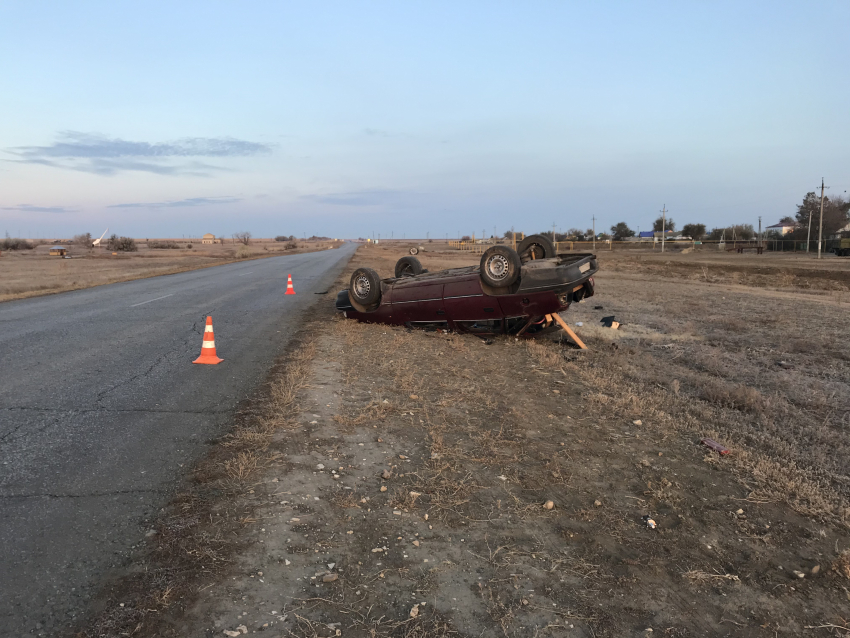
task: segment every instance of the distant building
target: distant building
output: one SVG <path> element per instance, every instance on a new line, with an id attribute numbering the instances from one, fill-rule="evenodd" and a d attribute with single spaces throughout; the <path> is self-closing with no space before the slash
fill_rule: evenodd
<path id="1" fill-rule="evenodd" d="M 639 238 L 644 239 L 653 239 L 654 235 L 653 231 L 647 231 L 643 232 L 639 232 Z"/>
<path id="2" fill-rule="evenodd" d="M 795 223 L 782 222 L 766 227 L 766 232 L 779 234 L 783 236 L 791 232 L 795 229 L 797 225 Z"/>
<path id="3" fill-rule="evenodd" d="M 52 256 L 62 256 L 64 257 L 67 253 L 67 249 L 62 246 L 57 245 L 50 248 L 49 255 Z"/>
<path id="4" fill-rule="evenodd" d="M 204 244 L 213 244 L 218 243 L 215 236 L 212 234 L 208 233 L 204 235 L 203 235 L 201 243 Z"/>

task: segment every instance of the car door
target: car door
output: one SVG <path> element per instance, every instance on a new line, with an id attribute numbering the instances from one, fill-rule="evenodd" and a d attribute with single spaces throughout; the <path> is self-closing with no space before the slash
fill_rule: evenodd
<path id="1" fill-rule="evenodd" d="M 481 287 L 479 274 L 475 273 L 447 280 L 444 285 L 443 296 L 445 309 L 451 321 L 462 329 L 475 331 L 477 326 L 482 328 L 487 327 L 487 332 L 500 332 L 500 326 L 497 322 L 502 319 L 502 312 L 496 299 L 485 294 Z"/>
<path id="2" fill-rule="evenodd" d="M 443 305 L 443 281 L 437 282 L 417 281 L 415 277 L 408 280 L 403 280 L 394 284 L 392 294 L 393 314 L 398 317 L 403 317 L 405 322 L 414 326 L 418 325 L 432 324 L 437 327 L 444 323 L 447 328 L 447 315 Z"/>

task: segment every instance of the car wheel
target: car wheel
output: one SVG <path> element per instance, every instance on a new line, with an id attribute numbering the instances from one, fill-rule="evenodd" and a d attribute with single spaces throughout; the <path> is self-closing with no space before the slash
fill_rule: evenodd
<path id="1" fill-rule="evenodd" d="M 556 256 L 556 249 L 552 241 L 543 235 L 532 235 L 525 238 L 519 245 L 517 251 L 523 264 L 533 259 L 539 259 L 552 258 Z"/>
<path id="2" fill-rule="evenodd" d="M 419 252 L 419 248 L 415 247 L 411 247 L 409 250 L 409 254 L 412 255 L 417 255 Z"/>
<path id="3" fill-rule="evenodd" d="M 519 276 L 522 266 L 520 258 L 516 251 L 509 247 L 500 245 L 489 247 L 483 254 L 480 263 L 480 277 L 485 284 L 497 288 L 507 287 L 515 283 Z"/>
<path id="4" fill-rule="evenodd" d="M 421 264 L 417 258 L 412 256 L 405 256 L 398 260 L 395 266 L 395 278 L 409 277 L 413 277 L 422 273 L 423 271 Z"/>
<path id="5" fill-rule="evenodd" d="M 365 308 L 370 309 L 380 301 L 381 296 L 380 279 L 377 272 L 370 268 L 358 268 L 351 276 L 349 288 L 350 299 Z"/>

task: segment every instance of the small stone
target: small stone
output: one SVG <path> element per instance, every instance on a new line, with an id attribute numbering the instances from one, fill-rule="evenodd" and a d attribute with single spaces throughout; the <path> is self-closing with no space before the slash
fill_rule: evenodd
<path id="1" fill-rule="evenodd" d="M 404 455 L 401 454 L 397 457 L 400 459 L 407 459 L 408 457 Z"/>
<path id="2" fill-rule="evenodd" d="M 797 570 L 793 570 L 794 575 L 801 579 L 805 578 L 805 574 L 802 572 Z"/>
<path id="3" fill-rule="evenodd" d="M 413 400 L 417 400 L 420 398 L 417 395 L 413 394 L 409 395 L 409 398 Z"/>
<path id="4" fill-rule="evenodd" d="M 820 572 L 820 565 L 815 565 L 811 570 L 811 574 L 814 575 Z"/>
<path id="5" fill-rule="evenodd" d="M 388 470 L 386 469 L 382 471 L 381 478 L 386 479 L 392 478 L 391 477 L 391 472 Z"/>
<path id="6" fill-rule="evenodd" d="M 419 547 L 420 545 L 420 541 L 416 540 L 414 540 L 413 543 L 414 546 Z M 815 573 L 814 571 L 813 573 Z"/>
<path id="7" fill-rule="evenodd" d="M 529 605 L 529 603 L 528 599 L 522 599 L 522 605 Z"/>
<path id="8" fill-rule="evenodd" d="M 335 567 L 335 563 L 327 563 L 328 569 L 333 569 Z"/>
<path id="9" fill-rule="evenodd" d="M 384 404 L 389 404 L 389 401 L 386 399 L 385 399 L 381 402 Z"/>
<path id="10" fill-rule="evenodd" d="M 348 535 L 352 535 L 354 533 L 353 530 L 350 530 L 346 532 Z"/>
<path id="11" fill-rule="evenodd" d="M 394 515 L 401 516 L 402 512 L 399 510 L 394 510 L 393 513 Z"/>
<path id="12" fill-rule="evenodd" d="M 650 466 L 650 462 L 648 460 L 644 459 L 640 461 L 641 465 L 645 467 L 649 467 Z"/>
<path id="13" fill-rule="evenodd" d="M 633 423 L 633 425 L 637 425 L 638 426 L 642 425 L 642 421 L 640 420 L 635 420 L 631 423 Z"/>
<path id="14" fill-rule="evenodd" d="M 423 518 L 427 521 L 429 519 L 429 515 L 426 513 Z"/>
<path id="15" fill-rule="evenodd" d="M 318 470 L 322 470 L 326 468 L 325 467 L 324 464 L 320 463 L 316 466 Z"/>
<path id="16" fill-rule="evenodd" d="M 543 505 L 544 509 L 548 510 L 552 510 L 555 506 L 553 501 L 549 500 L 547 500 Z"/>
<path id="17" fill-rule="evenodd" d="M 382 492 L 386 492 L 387 491 L 387 487 L 384 485 L 383 484 L 380 488 L 381 493 Z"/>
<path id="18" fill-rule="evenodd" d="M 332 573 L 330 574 L 326 574 L 322 577 L 322 581 L 325 583 L 330 583 L 335 581 L 339 578 L 337 573 Z"/>
<path id="19" fill-rule="evenodd" d="M 287 566 L 291 565 L 291 561 L 287 559 L 285 559 L 285 561 L 284 561 L 286 566 Z"/>
<path id="20" fill-rule="evenodd" d="M 236 629 L 240 631 L 242 634 L 246 634 L 248 633 L 248 629 L 247 628 L 245 625 L 238 625 Z"/>
<path id="21" fill-rule="evenodd" d="M 744 510 L 739 508 L 736 512 L 737 515 L 741 515 L 744 514 Z"/>
<path id="22" fill-rule="evenodd" d="M 594 502 L 594 506 L 599 507 L 603 506 L 602 505 L 602 502 L 598 500 L 595 500 Z"/>
<path id="23" fill-rule="evenodd" d="M 554 394 L 560 394 L 560 391 L 556 389 L 552 391 Z"/>
<path id="24" fill-rule="evenodd" d="M 241 632 L 239 631 L 224 630 L 224 634 L 230 638 L 235 638 L 241 635 Z"/>
<path id="25" fill-rule="evenodd" d="M 418 616 L 419 614 L 419 604 L 415 604 L 411 609 L 409 613 L 410 618 L 414 618 Z"/>
<path id="26" fill-rule="evenodd" d="M 371 551 L 372 553 L 376 553 L 383 552 L 383 549 L 381 548 L 373 548 Z"/>

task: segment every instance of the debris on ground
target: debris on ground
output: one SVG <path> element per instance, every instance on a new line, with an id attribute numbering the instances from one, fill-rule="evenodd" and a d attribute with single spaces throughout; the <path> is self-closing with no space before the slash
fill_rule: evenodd
<path id="1" fill-rule="evenodd" d="M 730 454 L 731 450 L 713 440 L 709 438 L 702 438 L 701 442 L 712 450 L 716 451 L 721 455 L 725 455 Z"/>

